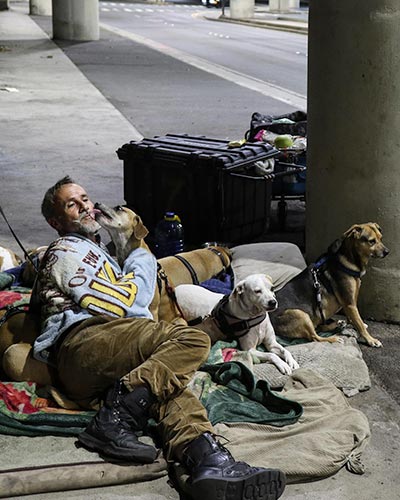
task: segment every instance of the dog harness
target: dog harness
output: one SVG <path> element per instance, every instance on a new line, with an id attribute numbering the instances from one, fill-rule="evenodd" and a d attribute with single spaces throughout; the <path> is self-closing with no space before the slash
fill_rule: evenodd
<path id="1" fill-rule="evenodd" d="M 189 272 L 191 276 L 192 282 L 193 284 L 198 285 L 200 284 L 196 273 L 194 269 L 190 263 L 184 258 L 180 255 L 174 255 L 174 257 L 180 261 L 186 268 Z"/>
<path id="2" fill-rule="evenodd" d="M 200 283 L 197 275 L 196 272 L 193 267 L 188 260 L 185 259 L 182 255 L 178 254 L 173 256 L 180 261 L 186 268 L 189 272 L 192 280 L 192 283 L 196 285 L 200 285 Z M 226 263 L 223 257 L 223 254 L 213 247 L 207 247 L 207 250 L 210 250 L 220 258 L 223 268 L 222 272 L 226 272 L 229 267 L 229 263 L 230 262 Z"/>
<path id="3" fill-rule="evenodd" d="M 207 317 L 212 317 L 215 321 L 220 331 L 224 334 L 228 341 L 233 341 L 247 334 L 251 328 L 259 324 L 267 317 L 265 312 L 258 316 L 247 319 L 239 319 L 225 311 L 224 309 L 229 300 L 229 295 L 225 295 L 216 305 Z M 187 322 L 189 326 L 193 326 L 202 322 L 206 318 L 200 317 Z"/>
<path id="4" fill-rule="evenodd" d="M 353 270 L 347 267 L 341 263 L 337 255 L 331 255 L 326 253 L 319 257 L 316 263 L 313 264 L 310 269 L 312 276 L 313 280 L 313 284 L 316 294 L 316 300 L 318 309 L 322 320 L 325 325 L 327 322 L 325 316 L 323 312 L 322 305 L 321 283 L 319 278 L 323 277 L 326 269 L 326 265 L 329 260 L 334 260 L 338 270 L 339 270 L 353 277 L 360 278 L 363 276 L 363 272 Z M 334 293 L 334 292 L 330 283 L 329 280 L 324 280 L 324 286 L 330 293 Z"/>

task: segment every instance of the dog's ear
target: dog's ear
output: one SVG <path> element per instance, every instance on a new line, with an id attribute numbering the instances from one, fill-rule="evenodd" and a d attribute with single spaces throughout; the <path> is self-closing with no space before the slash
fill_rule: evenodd
<path id="1" fill-rule="evenodd" d="M 271 276 L 266 274 L 264 275 L 267 281 L 272 285 L 273 285 L 273 280 Z"/>
<path id="2" fill-rule="evenodd" d="M 336 254 L 340 249 L 344 240 L 344 237 L 337 239 L 329 246 L 327 251 L 329 255 L 330 254 Z"/>
<path id="3" fill-rule="evenodd" d="M 240 283 L 234 288 L 234 294 L 239 295 L 241 295 L 244 291 L 244 285 Z"/>
<path id="4" fill-rule="evenodd" d="M 145 225 L 143 223 L 141 219 L 137 214 L 136 217 L 136 224 L 134 228 L 134 234 L 135 238 L 139 240 L 143 239 L 147 236 L 149 232 Z"/>
<path id="5" fill-rule="evenodd" d="M 343 235 L 343 239 L 348 238 L 360 239 L 363 233 L 364 229 L 363 225 L 359 224 L 353 224 Z"/>
<path id="6" fill-rule="evenodd" d="M 379 225 L 379 224 L 373 222 L 369 222 L 371 223 L 367 223 L 372 226 L 377 230 L 380 235 L 382 235 L 382 230 L 380 226 Z"/>

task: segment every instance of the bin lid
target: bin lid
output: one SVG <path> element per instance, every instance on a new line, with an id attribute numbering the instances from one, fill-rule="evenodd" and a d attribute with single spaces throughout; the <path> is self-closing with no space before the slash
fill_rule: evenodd
<path id="1" fill-rule="evenodd" d="M 167 134 L 164 136 L 157 136 L 151 139 L 145 138 L 140 141 L 132 141 L 122 146 L 117 152 L 119 158 L 124 160 L 131 158 L 140 151 L 144 153 L 147 149 L 151 154 L 153 159 L 160 159 L 159 156 L 169 159 L 176 157 L 180 159 L 185 158 L 186 163 L 194 163 L 199 162 L 203 165 L 208 164 L 214 168 L 221 168 L 229 170 L 271 157 L 279 154 L 279 151 L 268 143 L 260 142 L 246 143 L 239 147 L 229 147 L 230 141 L 202 136 L 192 136 L 185 134 L 180 135 L 176 134 Z"/>

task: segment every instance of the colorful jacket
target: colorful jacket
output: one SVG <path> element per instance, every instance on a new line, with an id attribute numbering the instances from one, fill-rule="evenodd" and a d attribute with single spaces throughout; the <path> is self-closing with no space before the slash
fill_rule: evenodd
<path id="1" fill-rule="evenodd" d="M 79 234 L 70 234 L 58 239 L 50 245 L 42 261 L 38 277 L 33 291 L 31 305 L 32 309 L 40 310 L 41 324 L 41 332 L 34 344 L 34 357 L 40 361 L 50 362 L 49 349 L 63 332 L 79 321 L 92 317 L 93 315 L 104 314 L 118 318 L 127 317 L 139 317 L 152 318 L 149 307 L 154 295 L 156 283 L 156 259 L 152 254 L 141 248 L 133 250 L 127 258 L 122 269 L 114 259 L 97 244 Z"/>

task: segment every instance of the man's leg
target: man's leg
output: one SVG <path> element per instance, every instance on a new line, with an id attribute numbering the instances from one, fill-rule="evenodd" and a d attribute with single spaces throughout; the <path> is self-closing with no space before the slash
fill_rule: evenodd
<path id="1" fill-rule="evenodd" d="M 206 334 L 196 329 L 164 322 L 157 323 L 146 319 L 114 319 L 99 316 L 85 321 L 67 335 L 59 348 L 57 359 L 58 376 L 67 396 L 84 408 L 96 408 L 97 400 L 102 398 L 105 389 L 114 384 L 115 380 L 121 379 L 128 390 L 141 385 L 147 385 L 158 401 L 162 402 L 183 390 L 189 382 L 197 369 L 207 358 L 210 346 L 210 340 Z"/>
<path id="2" fill-rule="evenodd" d="M 67 396 L 86 408 L 94 407 L 94 403 L 104 395 L 105 389 L 109 388 L 104 404 L 85 430 L 79 437 L 80 442 L 90 449 L 117 458 L 141 462 L 153 462 L 156 456 L 155 448 L 141 443 L 135 434 L 144 430 L 149 416 L 150 408 L 182 391 L 198 367 L 208 356 L 210 340 L 204 333 L 187 327 L 175 326 L 168 323 L 156 323 L 147 319 L 111 320 L 106 317 L 97 317 L 84 322 L 66 336 L 59 349 L 58 362 L 58 373 Z M 193 439 L 201 433 L 212 430 L 205 411 L 197 399 L 193 398 L 192 419 L 200 424 L 188 434 Z"/>
<path id="3" fill-rule="evenodd" d="M 98 451 L 104 441 L 108 451 L 125 459 L 131 450 L 131 461 L 145 461 L 152 456 L 150 450 L 135 442 L 131 435 L 126 438 L 127 427 L 123 426 L 114 439 L 112 433 L 117 423 L 112 420 L 115 414 L 122 415 L 123 424 L 131 425 L 132 431 L 137 431 L 153 398 L 157 400 L 159 411 L 158 425 L 167 458 L 181 462 L 190 476 L 186 490 L 192 499 L 207 500 L 227 499 L 236 500 L 276 500 L 282 494 L 285 484 L 284 474 L 278 470 L 252 467 L 243 462 L 236 462 L 228 451 L 215 440 L 205 409 L 186 387 L 194 372 L 208 356 L 210 340 L 204 333 L 191 328 L 136 319 L 132 320 L 116 320 L 112 322 L 84 324 L 67 336 L 61 347 L 58 359 L 60 377 L 71 399 L 78 400 L 82 406 L 90 407 L 96 394 L 112 380 L 120 377 L 125 388 L 120 394 L 121 400 L 115 399 L 107 414 L 104 427 L 101 417 L 102 407 L 85 432 L 90 448 Z M 108 441 L 113 438 L 112 446 Z"/>

